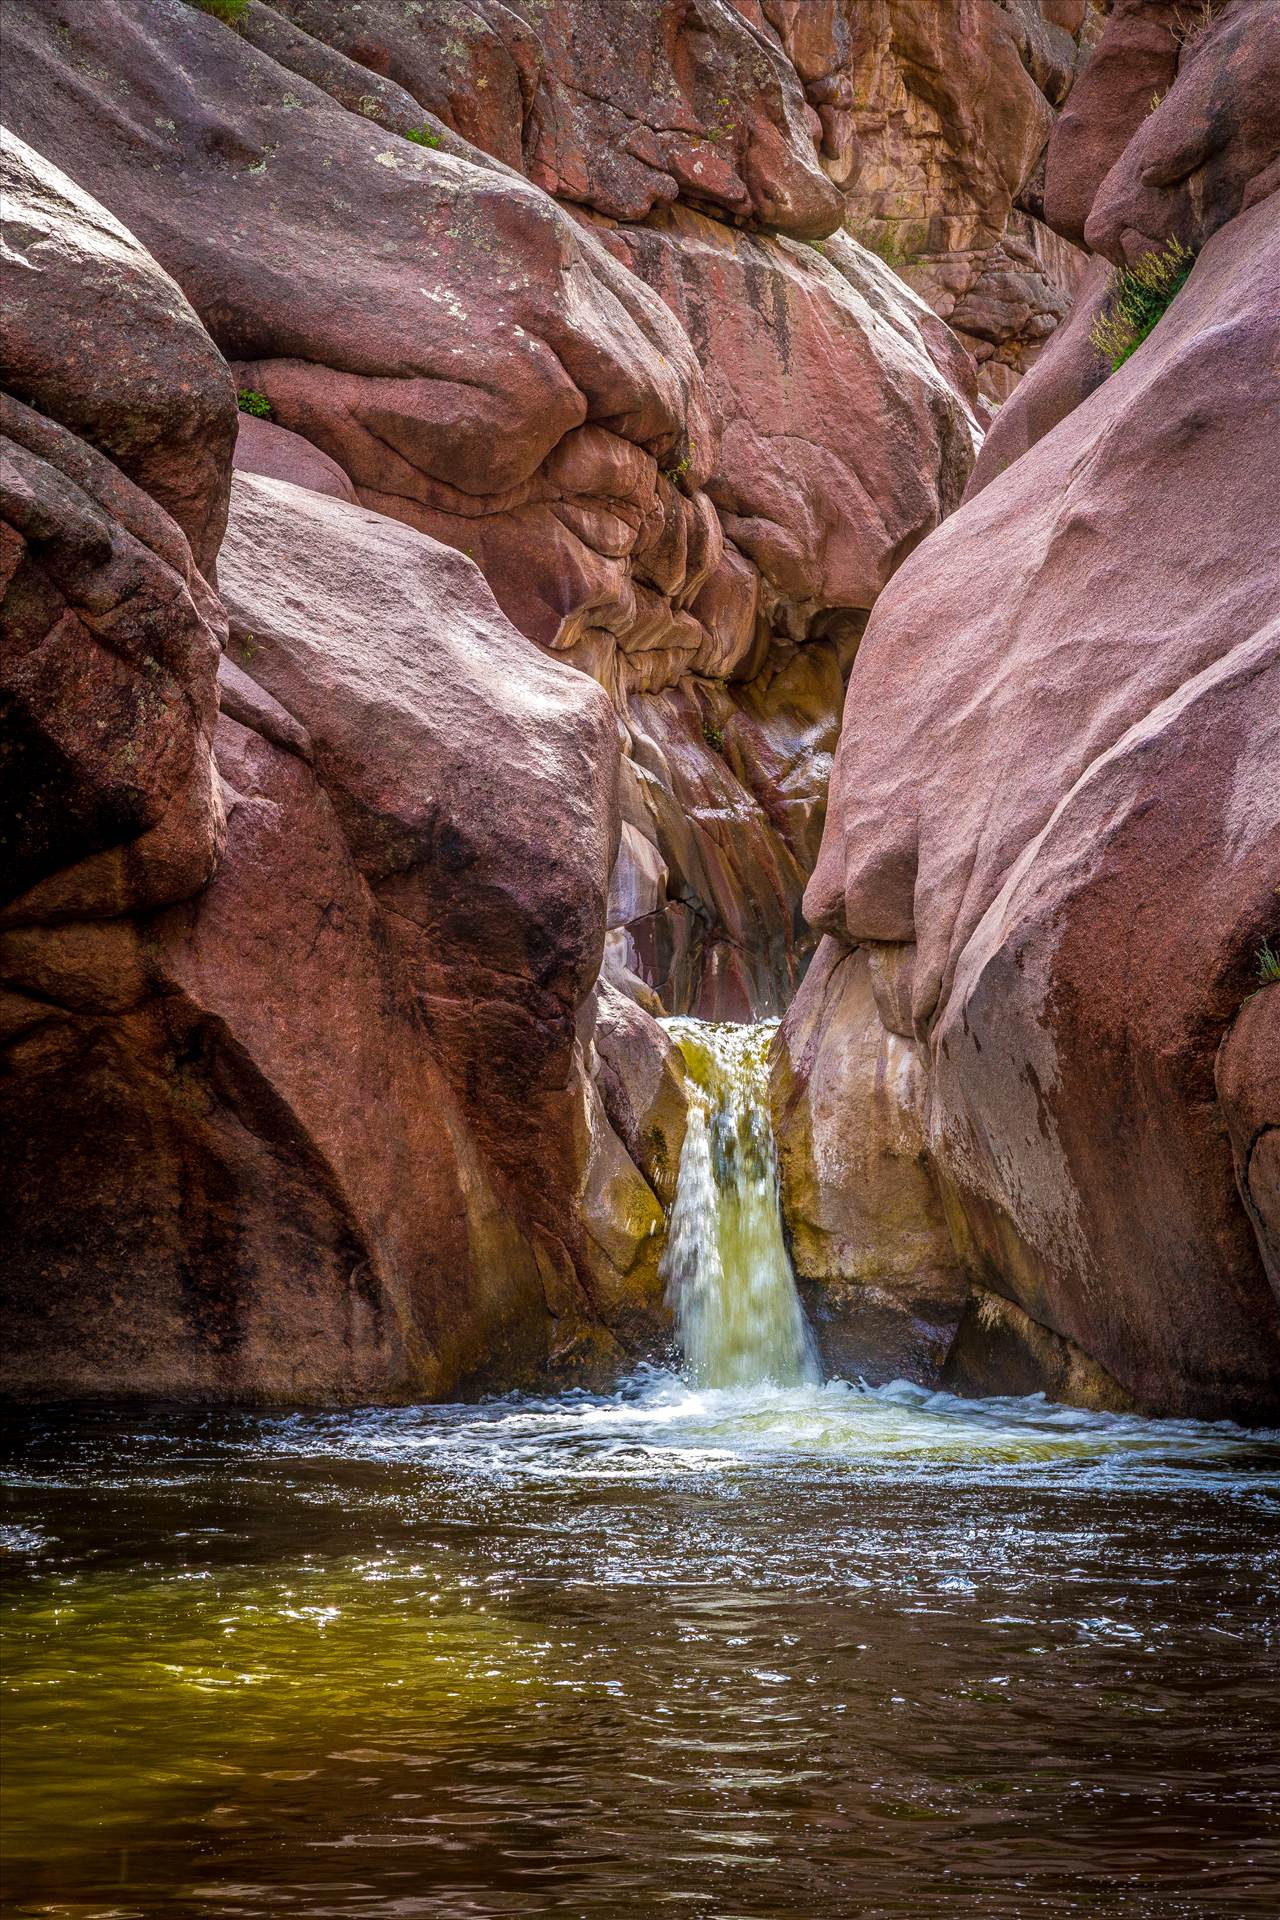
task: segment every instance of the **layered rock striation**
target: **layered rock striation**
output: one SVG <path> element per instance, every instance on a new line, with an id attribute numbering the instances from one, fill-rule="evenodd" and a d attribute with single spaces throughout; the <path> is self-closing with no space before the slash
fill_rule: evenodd
<path id="1" fill-rule="evenodd" d="M 798 905 L 819 834 L 840 690 L 864 617 L 891 570 L 958 500 L 975 443 L 973 363 L 919 299 L 850 233 L 881 243 L 882 176 L 916 173 L 936 241 L 920 288 L 943 309 L 1011 236 L 1046 137 L 1094 26 L 1085 8 L 970 6 L 961 27 L 983 61 L 957 64 L 953 25 L 906 7 L 671 6 L 644 0 L 578 0 L 562 8 L 472 0 L 420 10 L 387 4 L 208 7 L 181 0 L 109 0 L 88 22 L 40 0 L 15 0 L 6 34 L 9 123 L 115 211 L 177 280 L 236 374 L 303 447 L 246 435 L 241 457 L 250 467 L 315 482 L 326 455 L 362 502 L 469 554 L 518 629 L 600 679 L 623 720 L 625 834 L 609 960 L 617 978 L 639 977 L 671 1007 L 736 1014 L 778 1010 L 813 948 Z M 997 299 L 987 342 L 1005 341 Z M 952 75 L 937 100 L 930 72 Z"/>
<path id="2" fill-rule="evenodd" d="M 89 16 L 47 0 L 11 0 L 5 42 L 6 494 L 4 1009 L 10 1383 L 21 1390 L 282 1398 L 389 1397 L 613 1370 L 669 1339 L 656 1264 L 684 1124 L 681 1062 L 650 1015 L 663 1009 L 739 1018 L 783 1008 L 825 934 L 798 1019 L 794 1109 L 819 1087 L 826 1119 L 782 1140 L 791 1186 L 826 1155 L 820 1219 L 792 1218 L 817 1309 L 848 1360 L 872 1338 L 897 1342 L 898 1371 L 937 1371 L 969 1306 L 980 1208 L 938 1172 L 932 1026 L 914 1010 L 951 933 L 868 935 L 829 902 L 854 781 L 844 779 L 809 926 L 799 904 L 819 851 L 846 679 L 860 656 L 845 713 L 907 770 L 920 745 L 893 732 L 905 690 L 862 632 L 881 595 L 921 577 L 967 487 L 989 403 L 1010 392 L 1064 312 L 1088 242 L 1116 260 L 1158 226 L 1149 164 L 1099 227 L 1045 222 L 1097 149 L 1061 111 L 1101 22 L 1084 0 L 969 0 L 957 11 L 908 3 L 450 0 L 445 6 L 106 0 Z M 1200 243 L 1245 221 L 1265 171 L 1266 120 L 1233 105 L 1245 145 L 1169 181 Z M 1254 1224 L 1273 1206 L 1251 1025 L 1221 1063 L 1222 1112 Z M 999 424 L 1011 448 L 1062 388 L 1046 354 Z M 845 1099 L 875 1107 L 878 1143 L 859 1159 L 828 1148 Z M 1210 39 L 1179 52 L 1179 88 L 1211 124 Z M 856 1292 L 888 1261 L 912 1297 L 910 1320 Z M 957 626 L 984 567 L 965 563 L 930 613 Z M 1045 752 L 1038 797 L 1010 809 L 1012 850 L 1067 763 Z M 1080 1376 L 1078 1328 L 1044 1317 L 1065 1377 Z M 1221 69 L 1246 102 L 1258 46 L 1232 44 Z M 955 689 L 926 658 L 916 694 L 945 706 Z M 894 1235 L 858 1185 L 866 1177 L 897 1211 Z M 968 656 L 975 689 L 995 633 L 982 627 Z"/>

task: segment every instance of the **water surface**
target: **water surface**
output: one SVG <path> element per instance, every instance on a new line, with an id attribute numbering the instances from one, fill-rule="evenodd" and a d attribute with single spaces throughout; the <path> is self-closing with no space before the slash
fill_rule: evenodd
<path id="1" fill-rule="evenodd" d="M 695 1391 L 667 1375 L 644 1374 L 613 1397 L 312 1415 L 36 1412 L 9 1422 L 4 1759 L 8 1913 L 117 1920 L 162 1916 L 661 1916 L 1036 1920 L 1040 1916 L 1273 1920 L 1280 1909 L 1280 1439 L 1215 1427 L 1080 1414 L 1035 1400 L 967 1403 L 902 1386 Z"/>

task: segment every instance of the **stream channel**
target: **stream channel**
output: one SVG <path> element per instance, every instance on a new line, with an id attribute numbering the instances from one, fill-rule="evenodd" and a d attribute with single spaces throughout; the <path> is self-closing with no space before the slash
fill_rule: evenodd
<path id="1" fill-rule="evenodd" d="M 608 1394 L 335 1412 L 42 1408 L 10 1416 L 4 1485 L 6 1913 L 74 1920 L 304 1916 L 681 1916 L 688 1920 L 1018 1920 L 1115 1915 L 1127 1920 L 1274 1920 L 1280 1909 L 1280 1435 L 1078 1411 L 1034 1399 L 967 1402 L 910 1385 L 819 1379 L 776 1221 L 772 1143 L 759 1112 L 765 1040 L 680 1033 L 700 1086 L 665 1256 L 685 1357 L 681 1372 L 644 1367 Z"/>

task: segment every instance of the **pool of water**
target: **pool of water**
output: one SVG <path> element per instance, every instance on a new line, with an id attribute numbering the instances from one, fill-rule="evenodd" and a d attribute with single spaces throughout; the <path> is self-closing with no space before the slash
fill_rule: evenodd
<path id="1" fill-rule="evenodd" d="M 111 1920 L 160 1916 L 660 1916 L 1035 1920 L 1039 1916 L 1272 1920 L 1280 1910 L 1280 1436 L 1078 1413 L 1032 1401 L 963 1402 L 904 1386 L 697 1391 L 655 1372 L 610 1397 L 286 1416 L 217 1411 L 34 1412 L 9 1418 L 4 1512 L 6 1912 Z"/>

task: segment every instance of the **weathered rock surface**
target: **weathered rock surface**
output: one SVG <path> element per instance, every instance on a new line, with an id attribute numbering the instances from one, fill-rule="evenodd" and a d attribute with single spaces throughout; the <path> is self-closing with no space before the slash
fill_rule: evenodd
<path id="1" fill-rule="evenodd" d="M 6 319 L 0 371 L 6 390 L 98 447 L 178 524 L 199 566 L 209 572 L 225 523 L 235 416 L 229 371 L 179 288 L 125 227 L 65 174 L 7 129 L 0 136 L 0 272 Z M 103 317 L 112 318 L 111 350 L 104 352 Z"/>
<path id="2" fill-rule="evenodd" d="M 311 442 L 270 420 L 241 412 L 233 462 L 237 470 L 289 482 L 335 498 L 356 503 L 355 490 L 342 468 Z"/>
<path id="3" fill-rule="evenodd" d="M 1227 0 L 1207 25 L 1175 9 L 1174 27 L 1179 49 L 1175 84 L 1158 97 L 1098 187 L 1084 227 L 1087 245 L 1118 263 L 1132 261 L 1173 234 L 1195 252 L 1225 223 L 1280 188 L 1280 114 L 1276 113 L 1280 71 L 1280 7 L 1275 0 Z"/>
<path id="4" fill-rule="evenodd" d="M 1215 1072 L 1217 1095 L 1229 1130 L 1238 1187 L 1258 1239 L 1259 1250 L 1273 1287 L 1280 1298 L 1280 996 L 1273 982 L 1255 991 L 1242 1006 L 1220 1047 Z"/>
<path id="5" fill-rule="evenodd" d="M 123 228 L 47 162 L 6 133 L 2 148 L 4 347 L 2 486 L 5 634 L 0 676 L 4 734 L 0 765 L 0 918 L 100 917 L 185 896 L 211 873 L 223 825 L 211 758 L 222 612 L 195 566 L 183 529 L 157 502 L 162 499 L 211 554 L 225 520 L 229 453 L 236 414 L 226 370 L 178 289 Z M 99 375 L 98 329 L 104 311 L 117 319 L 120 344 Z"/>
<path id="6" fill-rule="evenodd" d="M 11 1388 L 305 1399 L 450 1392 L 466 1381 L 521 1379 L 620 1359 L 609 1318 L 627 1343 L 662 1338 L 655 1283 L 659 1202 L 604 1120 L 576 1040 L 574 1017 L 596 974 L 615 827 L 613 718 L 591 682 L 538 654 L 500 616 L 473 565 L 397 523 L 282 482 L 238 477 L 221 581 L 232 616 L 232 702 L 250 726 L 222 714 L 216 742 L 228 833 L 215 878 L 185 905 L 101 922 L 27 923 L 20 901 L 0 942 L 13 1016 L 5 1108 L 10 1236 Z"/>
<path id="7" fill-rule="evenodd" d="M 877 1377 L 936 1378 L 953 1344 L 968 1293 L 926 1157 L 923 1131 L 927 1074 L 921 1049 L 910 1033 L 891 1031 L 881 1021 L 871 968 L 873 948 L 849 950 L 830 937 L 821 944 L 788 1024 L 773 1081 L 774 1116 L 793 1258 L 828 1371 L 855 1378 L 870 1369 Z"/>
<path id="8" fill-rule="evenodd" d="M 692 604 L 687 653 L 671 654 L 671 628 L 654 623 L 664 651 L 629 651 L 618 661 L 630 750 L 624 769 L 624 812 L 652 851 L 640 861 L 658 880 L 628 924 L 631 958 L 669 1005 L 717 1017 L 781 1011 L 812 949 L 797 907 L 817 850 L 843 682 L 869 607 L 898 562 L 957 501 L 971 465 L 976 439 L 973 375 L 955 339 L 914 295 L 845 235 L 818 249 L 737 233 L 678 209 L 666 225 L 613 233 L 608 244 L 668 303 L 698 350 L 719 432 L 705 486 L 722 530 L 724 561 Z"/>
<path id="9" fill-rule="evenodd" d="M 693 11 L 674 0 L 573 0 L 549 9 L 535 0 L 447 0 L 423 20 L 389 0 L 339 10 L 319 0 L 285 0 L 281 9 L 311 33 L 404 88 L 467 139 L 524 172 L 548 193 L 629 222 L 680 199 L 727 217 L 818 237 L 839 225 L 843 203 L 823 164 L 843 181 L 850 161 L 847 132 L 834 100 L 847 90 L 838 73 L 838 7 L 812 8 L 820 17 L 785 47 L 759 8 L 709 0 Z"/>
<path id="10" fill-rule="evenodd" d="M 771 1010 L 790 992 L 809 950 L 798 902 L 813 857 L 846 666 L 866 611 L 895 565 L 958 498 L 974 453 L 974 372 L 954 338 L 884 266 L 838 232 L 822 250 L 724 222 L 813 236 L 838 227 L 853 156 L 847 75 L 855 44 L 845 10 L 703 8 L 698 18 L 631 0 L 562 9 L 331 7 L 247 5 L 233 30 L 178 0 L 110 0 L 93 22 L 57 29 L 41 0 L 14 0 L 8 109 L 19 125 L 121 213 L 177 277 L 217 342 L 273 416 L 242 426 L 239 465 L 341 494 L 337 467 L 359 500 L 475 557 L 503 609 L 528 637 L 567 656 L 610 691 L 631 750 L 629 817 L 659 895 L 625 932 L 630 965 L 679 1008 Z"/>
<path id="11" fill-rule="evenodd" d="M 666 1341 L 656 1261 L 684 1125 L 683 1072 L 645 1005 L 740 1017 L 781 1007 L 814 946 L 798 905 L 818 850 L 844 684 L 873 605 L 909 577 L 963 491 L 976 447 L 977 375 L 956 336 L 846 226 L 903 266 L 979 357 L 986 396 L 1005 394 L 1061 316 L 1081 258 L 1042 221 L 1043 148 L 1098 21 L 1084 0 L 967 0 L 963 7 L 644 0 L 455 0 L 436 8 L 249 0 L 231 24 L 181 0 L 107 0 L 89 16 L 14 0 L 6 24 L 5 113 L 50 161 L 27 160 L 15 227 L 20 306 L 12 430 L 12 789 L 22 800 L 0 950 L 10 1023 L 19 1387 L 265 1397 L 368 1397 L 593 1373 Z M 1017 856 L 1125 729 L 1219 658 L 1185 623 L 1170 684 L 1135 671 L 1132 700 L 1108 690 L 1106 635 L 1061 718 L 1081 722 L 1080 764 L 986 679 L 998 619 L 965 638 L 963 602 L 983 571 L 956 541 L 949 646 L 912 661 L 937 743 L 957 684 L 986 699 L 1032 758 L 986 826 L 961 809 L 930 912 L 874 937 L 833 908 L 785 1098 L 794 1233 L 835 1364 L 851 1371 L 864 1340 L 903 1369 L 979 1381 L 988 1352 L 1107 1405 L 1160 1397 L 1162 1342 L 1185 1336 L 1206 1397 L 1213 1352 L 1194 1293 L 1148 1339 L 1096 1319 L 1047 1268 L 1020 1194 L 948 1150 L 968 1123 L 934 1053 L 943 1010 Z M 1245 145 L 1168 201 L 1245 221 L 1266 156 L 1257 59 L 1224 26 L 1179 58 L 1199 129 L 1211 118 L 1213 47 L 1227 48 Z M 1242 1021 L 1220 1057 L 1222 1099 L 1260 1240 L 1272 1206 L 1267 1159 L 1253 1151 L 1257 1042 Z M 1208 1013 L 1188 990 L 1160 1098 L 1204 1085 L 1202 1041 L 1235 991 L 1240 957 L 1224 933 Z M 1201 1156 L 1219 1213 L 1189 1207 L 1185 1236 L 1244 1233 L 1225 1144 L 1190 1126 L 1168 1150 L 1175 1170 Z M 1111 169 L 1113 259 L 1155 223 L 1149 166 L 1124 185 L 1122 153 Z M 849 706 L 877 750 L 919 754 L 875 680 L 881 640 Z M 929 768 L 997 764 L 976 710 Z M 1015 1277 L 971 1281 L 994 1233 Z M 1016 604 L 1027 554 L 1005 535 L 1006 601 Z M 271 418 L 234 416 L 235 386 L 265 394 Z M 855 1154 L 840 1129 L 846 1105 L 874 1116 Z M 1041 674 L 1035 647 L 1007 646 L 1007 671 Z M 1058 886 L 1075 902 L 1077 857 L 1063 841 Z M 234 510 L 214 581 L 235 441 Z M 952 898 L 966 860 L 982 906 Z"/>
<path id="12" fill-rule="evenodd" d="M 1247 51 L 1233 8 L 1181 55 L 1177 85 L 1110 168 L 1091 211 L 1118 260 L 1177 231 L 1190 206 L 1206 223 L 1186 235 L 1203 246 L 1188 285 L 1132 359 L 1070 406 L 1068 377 L 1038 422 L 1034 386 L 1050 397 L 1047 361 L 1009 406 L 1022 417 L 982 488 L 903 566 L 875 608 L 852 675 L 826 837 L 806 903 L 812 921 L 844 944 L 914 942 L 910 1027 L 927 1060 L 924 1141 L 958 1254 L 978 1292 L 943 1376 L 990 1392 L 1004 1383 L 1159 1411 L 1272 1418 L 1280 1401 L 1280 1317 L 1267 1277 L 1273 1204 L 1263 1116 L 1274 1104 L 1266 987 L 1250 1002 L 1259 944 L 1275 927 L 1280 797 L 1275 781 L 1280 665 L 1276 523 L 1255 482 L 1280 459 L 1273 385 L 1280 326 L 1280 200 L 1265 193 L 1265 155 L 1248 112 L 1223 117 L 1205 184 L 1154 201 L 1149 161 L 1159 122 L 1176 128 L 1183 88 L 1197 161 L 1200 101 L 1255 90 L 1269 19 Z M 813 1059 L 814 990 L 806 982 L 786 1029 Z M 835 1074 L 818 1039 L 815 1077 Z M 1263 1142 L 1255 1192 L 1249 1143 Z M 1101 150 L 1077 130 L 1077 156 Z M 800 1184 L 800 1229 L 813 1216 Z"/>
<path id="13" fill-rule="evenodd" d="M 286 1399 L 387 1397 L 596 1369 L 665 1338 L 655 1275 L 661 1204 L 607 1121 L 576 1028 L 598 972 L 618 825 L 616 717 L 591 680 L 533 648 L 500 614 L 478 570 L 460 554 L 350 501 L 260 475 L 235 477 L 235 512 L 220 552 L 223 611 L 160 494 L 214 550 L 225 512 L 236 411 L 229 375 L 188 305 L 132 236 L 43 164 L 13 147 L 6 159 L 41 217 L 18 231 L 18 273 L 51 268 L 44 305 L 17 302 L 9 360 L 34 406 L 3 396 L 5 896 L 1 914 L 6 1385 L 15 1391 Z M 678 1124 L 679 1088 L 636 1083 L 631 1116 L 645 1152 Z M 86 332 L 69 306 L 82 289 L 120 349 L 103 368 L 101 450 Z M 133 419 L 126 384 L 155 343 L 153 378 Z"/>
<path id="14" fill-rule="evenodd" d="M 1061 326 L 987 436 L 970 485 L 973 492 L 1009 465 L 1101 385 L 1110 368 L 1089 339 L 1093 318 L 1106 307 L 1112 272 L 1174 240 L 1195 253 L 1220 226 L 1280 186 L 1280 121 L 1274 109 L 1280 82 L 1280 9 L 1274 0 L 1230 0 L 1207 15 L 1160 0 L 1118 0 L 1098 50 L 1054 129 L 1047 152 L 1046 203 L 1048 217 L 1063 231 L 1097 249 L 1067 324 Z"/>
<path id="15" fill-rule="evenodd" d="M 862 165 L 850 197 L 850 230 L 911 279 L 972 349 L 982 371 L 984 391 L 1000 402 L 1066 313 L 1085 257 L 1043 224 L 1038 169 L 1050 131 L 1098 31 L 1098 10 L 1084 0 L 966 0 L 955 6 L 920 6 L 916 0 L 875 0 L 855 14 L 852 68 L 853 127 Z"/>

